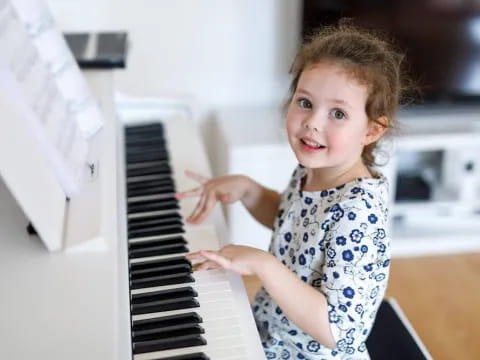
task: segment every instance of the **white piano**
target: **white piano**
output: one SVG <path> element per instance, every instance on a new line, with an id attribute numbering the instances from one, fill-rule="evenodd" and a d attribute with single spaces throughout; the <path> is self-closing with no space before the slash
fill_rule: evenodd
<path id="1" fill-rule="evenodd" d="M 185 250 L 194 251 L 202 248 L 217 249 L 224 244 L 225 224 L 219 208 L 203 225 L 186 225 L 181 219 L 190 214 L 196 204 L 195 199 L 181 200 L 178 211 L 164 207 L 172 205 L 168 195 L 158 195 L 151 187 L 169 188 L 166 174 L 158 176 L 151 169 L 165 169 L 166 160 L 156 161 L 155 156 L 162 151 L 152 147 L 162 130 L 157 126 L 149 127 L 144 125 L 161 120 L 174 182 L 177 190 L 187 189 L 196 185 L 182 174 L 184 169 L 190 169 L 209 176 L 210 171 L 206 156 L 188 110 L 178 104 L 152 102 L 124 104 L 121 118 L 115 115 L 112 97 L 113 77 L 112 72 L 91 70 L 85 73 L 90 86 L 98 100 L 105 115 L 98 180 L 101 184 L 97 200 L 75 215 L 78 226 L 89 223 L 90 210 L 98 209 L 101 236 L 93 241 L 58 252 L 49 252 L 38 237 L 29 235 L 25 229 L 29 221 L 0 176 L 0 359 L 90 359 L 175 359 L 248 360 L 265 359 L 241 277 L 218 270 L 191 273 L 186 262 L 182 260 Z M 132 154 L 125 156 L 125 126 L 129 126 L 127 138 Z M 31 189 L 33 199 L 40 189 Z M 131 197 L 127 200 L 126 189 L 130 187 Z M 126 156 L 134 161 L 125 166 Z M 147 160 L 142 160 L 141 154 L 147 154 Z M 152 186 L 140 185 L 150 181 Z"/>

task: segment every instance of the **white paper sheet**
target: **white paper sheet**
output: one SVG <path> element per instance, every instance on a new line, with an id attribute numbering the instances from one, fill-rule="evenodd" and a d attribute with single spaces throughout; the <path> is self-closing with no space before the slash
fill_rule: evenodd
<path id="1" fill-rule="evenodd" d="M 19 106 L 24 107 L 25 119 L 36 139 L 40 144 L 67 196 L 72 196 L 81 189 L 88 154 L 89 140 L 103 127 L 103 120 L 97 104 L 90 92 L 82 75 L 61 33 L 57 28 L 46 4 L 40 0 L 0 0 L 0 85 L 3 90 L 2 96 L 14 97 Z"/>

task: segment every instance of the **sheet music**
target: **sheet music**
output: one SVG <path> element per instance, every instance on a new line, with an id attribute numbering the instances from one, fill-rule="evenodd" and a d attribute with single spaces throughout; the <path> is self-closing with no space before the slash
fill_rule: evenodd
<path id="1" fill-rule="evenodd" d="M 89 140 L 103 127 L 103 120 L 95 100 L 91 94 L 61 33 L 57 28 L 46 4 L 39 0 L 0 0 L 0 84 L 4 94 L 0 96 L 10 96 L 22 108 L 29 127 L 42 148 L 67 196 L 72 196 L 80 190 L 83 181 L 89 148 Z"/>

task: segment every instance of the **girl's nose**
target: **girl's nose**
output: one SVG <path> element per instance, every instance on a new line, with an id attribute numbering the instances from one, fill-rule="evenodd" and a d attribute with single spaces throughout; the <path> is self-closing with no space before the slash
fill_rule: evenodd
<path id="1" fill-rule="evenodd" d="M 313 131 L 318 132 L 318 127 L 313 124 L 309 122 L 305 122 L 304 126 L 306 129 L 313 130 Z"/>
<path id="2" fill-rule="evenodd" d="M 306 118 L 303 124 L 304 128 L 317 132 L 320 130 L 321 121 L 319 118 L 319 114 L 312 114 L 307 118 Z"/>

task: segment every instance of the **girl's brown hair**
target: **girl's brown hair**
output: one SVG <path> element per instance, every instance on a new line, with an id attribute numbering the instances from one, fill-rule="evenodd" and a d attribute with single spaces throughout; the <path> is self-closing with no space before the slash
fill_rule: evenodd
<path id="1" fill-rule="evenodd" d="M 370 30 L 363 29 L 346 22 L 339 25 L 322 28 L 307 39 L 296 56 L 290 70 L 293 77 L 290 87 L 288 101 L 284 104 L 288 107 L 296 90 L 300 76 L 307 67 L 322 62 L 330 62 L 341 66 L 360 83 L 367 86 L 368 94 L 365 111 L 369 120 L 387 128 L 387 134 L 395 128 L 394 117 L 407 81 L 402 69 L 403 55 L 396 51 L 391 43 L 384 39 L 384 35 L 380 35 Z M 377 145 L 377 141 L 364 147 L 362 157 L 364 164 L 369 167 L 376 165 L 374 155 Z M 388 118 L 388 123 L 383 123 L 377 120 L 384 115 Z"/>

